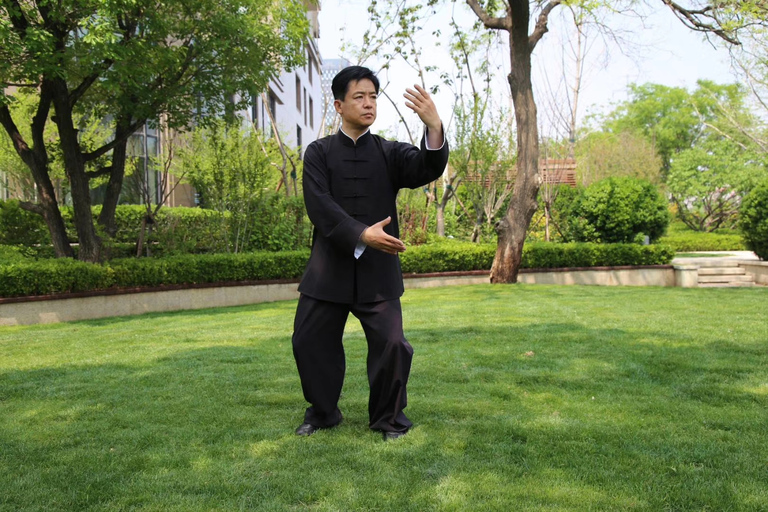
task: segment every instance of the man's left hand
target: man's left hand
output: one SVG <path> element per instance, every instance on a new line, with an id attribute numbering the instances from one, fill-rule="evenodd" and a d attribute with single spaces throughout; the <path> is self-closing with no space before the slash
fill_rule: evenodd
<path id="1" fill-rule="evenodd" d="M 443 137 L 442 130 L 442 123 L 437 111 L 437 109 L 429 93 L 422 87 L 416 84 L 413 89 L 407 88 L 404 96 L 406 99 L 406 106 L 416 113 L 427 127 L 429 132 L 430 138 L 434 137 L 438 140 L 442 141 Z"/>

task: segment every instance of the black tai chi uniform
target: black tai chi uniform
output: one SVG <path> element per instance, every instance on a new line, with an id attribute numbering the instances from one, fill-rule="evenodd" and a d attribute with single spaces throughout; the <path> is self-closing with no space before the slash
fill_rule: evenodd
<path id="1" fill-rule="evenodd" d="M 367 370 L 370 388 L 369 405 L 369 425 L 371 429 L 385 431 L 406 431 L 413 425 L 403 413 L 406 403 L 406 388 L 413 351 L 403 334 L 400 297 L 404 291 L 399 257 L 368 247 L 359 255 L 361 234 L 368 227 L 390 216 L 392 220 L 384 229 L 389 235 L 399 238 L 396 199 L 399 189 L 420 187 L 438 178 L 446 167 L 448 159 L 447 142 L 440 149 L 428 150 L 423 137 L 420 149 L 410 144 L 388 141 L 367 131 L 355 141 L 341 131 L 315 141 L 307 147 L 304 158 L 303 189 L 308 215 L 314 226 L 311 256 L 299 287 L 300 297 L 294 324 L 293 349 L 305 399 L 312 405 L 306 410 L 304 422 L 320 427 L 328 427 L 338 424 L 342 417 L 338 404 L 344 378 L 345 364 L 342 335 L 350 311 L 361 321 L 368 344 Z"/>

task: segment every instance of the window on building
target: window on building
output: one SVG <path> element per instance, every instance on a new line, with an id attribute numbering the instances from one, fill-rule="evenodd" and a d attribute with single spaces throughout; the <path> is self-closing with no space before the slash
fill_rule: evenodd
<path id="1" fill-rule="evenodd" d="M 307 91 L 305 87 L 303 90 L 303 94 L 304 114 L 304 124 L 306 127 L 307 123 Z"/>
<path id="2" fill-rule="evenodd" d="M 308 49 L 308 57 L 307 61 L 308 63 L 308 71 L 309 83 L 313 85 L 313 75 L 314 61 L 312 57 L 311 53 Z"/>
<path id="3" fill-rule="evenodd" d="M 299 77 L 297 73 L 295 78 L 296 96 L 296 107 L 299 112 L 301 112 L 301 82 Z"/>
<path id="4" fill-rule="evenodd" d="M 296 138 L 298 151 L 301 153 L 302 145 L 302 131 L 301 127 L 297 124 Z"/>
<path id="5" fill-rule="evenodd" d="M 276 125 L 278 121 L 277 118 L 277 112 L 276 107 L 278 102 L 276 97 L 272 91 L 270 91 L 268 97 L 268 111 L 263 114 L 264 128 L 265 133 L 269 136 L 273 136 L 272 124 L 273 120 Z"/>
<path id="6" fill-rule="evenodd" d="M 314 109 L 313 100 L 310 96 L 309 101 L 309 119 L 310 127 L 314 129 Z"/>
<path id="7" fill-rule="evenodd" d="M 159 154 L 159 134 L 157 129 L 145 126 L 129 137 L 126 150 L 128 158 L 128 165 L 133 166 L 133 172 L 127 177 L 121 192 L 121 202 L 129 204 L 141 204 L 145 202 L 145 192 L 149 195 L 156 204 L 160 200 L 163 192 L 159 187 L 160 183 L 158 171 L 156 167 L 156 159 Z"/>

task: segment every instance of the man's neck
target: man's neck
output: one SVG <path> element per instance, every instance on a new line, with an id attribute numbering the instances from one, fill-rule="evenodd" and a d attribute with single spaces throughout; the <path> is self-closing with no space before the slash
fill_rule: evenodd
<path id="1" fill-rule="evenodd" d="M 345 126 L 343 122 L 340 128 L 342 132 L 356 143 L 359 138 L 371 129 L 368 127 L 364 129 L 356 129 Z"/>

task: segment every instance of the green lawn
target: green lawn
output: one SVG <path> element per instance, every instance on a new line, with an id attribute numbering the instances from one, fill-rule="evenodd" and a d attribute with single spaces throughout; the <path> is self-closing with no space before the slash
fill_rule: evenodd
<path id="1" fill-rule="evenodd" d="M 295 302 L 30 327 L 0 328 L 0 511 L 111 510 L 195 511 L 275 510 L 350 511 L 586 511 L 625 510 L 768 511 L 768 289 L 684 289 L 482 285 L 408 291 L 404 299 L 406 333 L 415 350 L 407 413 L 417 426 L 407 437 L 387 444 L 367 429 L 367 392 L 364 339 L 359 324 L 350 322 L 346 337 L 348 373 L 341 405 L 346 421 L 338 428 L 301 439 L 293 435 L 305 407 L 292 357 L 290 339 Z"/>

